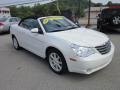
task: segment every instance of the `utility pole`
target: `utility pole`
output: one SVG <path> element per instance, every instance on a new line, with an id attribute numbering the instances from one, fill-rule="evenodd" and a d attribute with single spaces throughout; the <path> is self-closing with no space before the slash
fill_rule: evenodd
<path id="1" fill-rule="evenodd" d="M 78 9 L 77 13 L 78 15 L 76 16 L 80 17 L 80 0 L 76 1 L 78 2 Z"/>
<path id="2" fill-rule="evenodd" d="M 88 23 L 87 27 L 90 26 L 90 18 L 91 14 L 90 16 L 91 8 L 91 0 L 89 0 L 89 4 L 88 13 Z"/>
<path id="3" fill-rule="evenodd" d="M 61 16 L 61 11 L 59 7 L 59 0 L 55 1 L 57 2 L 56 5 L 58 11 Z"/>
<path id="4" fill-rule="evenodd" d="M 59 14 L 60 15 L 61 15 L 61 11 L 59 5 L 59 0 L 56 0 L 56 3 L 53 3 L 53 6 L 54 4 Z"/>

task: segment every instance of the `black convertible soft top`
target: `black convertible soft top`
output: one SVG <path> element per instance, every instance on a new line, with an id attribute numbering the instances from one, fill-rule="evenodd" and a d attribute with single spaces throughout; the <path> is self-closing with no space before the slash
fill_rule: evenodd
<path id="1" fill-rule="evenodd" d="M 31 19 L 36 19 L 40 17 L 40 16 L 28 16 L 30 17 L 26 17 L 22 19 L 21 20 L 18 25 L 20 25 L 20 23 L 26 19 L 33 18 Z M 41 16 L 41 17 L 42 17 L 43 16 Z"/>

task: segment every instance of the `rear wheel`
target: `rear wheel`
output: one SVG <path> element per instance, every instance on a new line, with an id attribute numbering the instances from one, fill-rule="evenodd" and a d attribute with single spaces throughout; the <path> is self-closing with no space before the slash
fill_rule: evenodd
<path id="1" fill-rule="evenodd" d="M 16 50 L 19 50 L 20 48 L 17 38 L 14 36 L 12 38 L 13 45 Z"/>
<path id="2" fill-rule="evenodd" d="M 53 50 L 48 51 L 47 59 L 49 63 L 49 65 L 53 72 L 54 72 L 58 74 L 62 74 L 66 72 L 67 70 L 67 66 L 64 56 L 63 57 L 62 53 L 55 49 L 51 49 Z"/>
<path id="3" fill-rule="evenodd" d="M 103 32 L 103 26 L 100 24 L 102 24 L 98 19 L 97 24 L 97 30 L 101 32 Z"/>
<path id="4" fill-rule="evenodd" d="M 114 16 L 112 19 L 112 24 L 115 25 L 120 25 L 120 16 L 116 15 L 118 16 Z"/>
<path id="5" fill-rule="evenodd" d="M 98 31 L 103 32 L 104 32 L 103 26 L 101 25 L 97 25 L 97 27 Z"/>

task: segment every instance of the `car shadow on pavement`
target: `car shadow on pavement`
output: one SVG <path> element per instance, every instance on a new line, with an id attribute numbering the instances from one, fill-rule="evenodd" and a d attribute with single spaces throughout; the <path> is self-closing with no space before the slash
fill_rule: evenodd
<path id="1" fill-rule="evenodd" d="M 0 36 L 7 35 L 10 33 L 0 33 Z"/>
<path id="2" fill-rule="evenodd" d="M 112 34 L 116 34 L 117 35 L 118 34 L 119 36 L 120 32 L 115 30 L 108 29 L 106 30 L 102 33 L 109 34 L 107 35 Z"/>
<path id="3" fill-rule="evenodd" d="M 47 60 L 43 59 L 42 57 L 38 56 L 35 54 L 23 48 L 21 48 L 21 51 L 33 58 L 38 62 L 40 61 L 44 63 L 44 64 L 47 63 Z"/>

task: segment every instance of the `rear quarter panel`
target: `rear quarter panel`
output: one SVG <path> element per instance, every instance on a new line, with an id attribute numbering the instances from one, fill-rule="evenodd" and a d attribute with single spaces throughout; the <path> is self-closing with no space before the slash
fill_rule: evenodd
<path id="1" fill-rule="evenodd" d="M 16 36 L 17 36 L 18 29 L 17 31 L 18 27 L 18 25 L 16 24 L 12 25 L 11 25 L 10 29 L 10 33 L 12 36 L 12 34 Z"/>
<path id="2" fill-rule="evenodd" d="M 18 36 L 19 32 L 19 28 L 18 24 L 13 24 L 15 25 L 11 25 L 10 28 L 10 34 L 15 36 L 17 39 L 20 45 L 19 38 L 19 34 Z"/>

